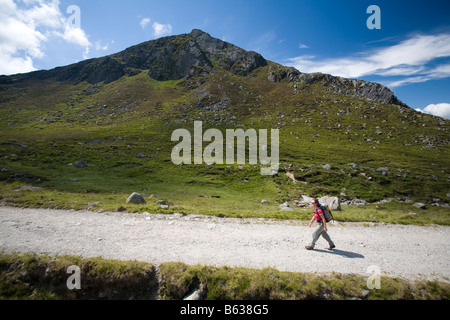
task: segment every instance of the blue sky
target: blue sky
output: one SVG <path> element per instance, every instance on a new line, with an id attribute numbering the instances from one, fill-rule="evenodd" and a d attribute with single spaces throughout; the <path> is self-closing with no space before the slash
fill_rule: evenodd
<path id="1" fill-rule="evenodd" d="M 303 72 L 320 72 L 381 83 L 391 88 L 400 99 L 414 109 L 425 109 L 430 112 L 450 119 L 450 1 L 445 1 L 313 0 L 279 1 L 257 0 L 201 0 L 167 0 L 163 1 L 143 0 L 110 1 L 90 0 L 0 0 L 0 74 L 11 74 L 51 68 L 121 51 L 130 46 L 163 36 L 188 33 L 194 28 L 198 28 L 216 37 L 232 43 L 245 49 L 257 51 L 267 59 L 286 65 L 293 66 Z M 366 22 L 373 14 L 366 11 L 371 4 L 380 7 L 380 29 L 369 29 Z"/>

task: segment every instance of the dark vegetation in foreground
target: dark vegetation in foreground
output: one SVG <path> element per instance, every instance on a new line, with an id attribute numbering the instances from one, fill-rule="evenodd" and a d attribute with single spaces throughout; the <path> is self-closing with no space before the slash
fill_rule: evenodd
<path id="1" fill-rule="evenodd" d="M 89 299 L 108 300 L 149 299 L 180 300 L 197 290 L 203 299 L 212 300 L 327 300 L 381 300 L 448 300 L 450 296 L 450 286 L 448 282 L 417 280 L 411 280 L 381 276 L 381 289 L 368 290 L 367 285 L 367 277 L 354 274 L 319 274 L 284 272 L 271 268 L 259 269 L 201 266 L 189 266 L 183 263 L 164 263 L 157 267 L 151 264 L 137 261 L 121 261 L 98 258 L 83 258 L 76 256 L 53 256 L 30 254 L 11 254 L 1 253 L 0 258 L 0 299 L 53 300 L 80 300 Z M 66 283 L 68 277 L 67 270 L 72 264 L 80 267 L 81 290 L 68 290 Z"/>

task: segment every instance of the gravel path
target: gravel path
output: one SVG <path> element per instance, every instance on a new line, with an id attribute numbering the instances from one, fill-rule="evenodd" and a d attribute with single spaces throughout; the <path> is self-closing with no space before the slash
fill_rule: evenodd
<path id="1" fill-rule="evenodd" d="M 370 226 L 354 223 L 339 223 L 329 226 L 329 233 L 338 248 L 332 252 L 324 249 L 327 244 L 323 238 L 319 239 L 315 251 L 308 251 L 303 248 L 310 241 L 312 232 L 305 222 L 291 221 L 277 221 L 258 219 L 235 219 L 198 216 L 103 213 L 89 211 L 30 209 L 0 207 L 0 251 L 11 252 L 15 251 L 57 254 L 70 254 L 92 257 L 100 256 L 111 259 L 147 261 L 157 265 L 163 262 L 176 261 L 192 264 L 239 266 L 254 268 L 274 267 L 280 271 L 357 273 L 368 275 L 367 267 L 377 265 L 383 274 L 408 278 L 423 278 L 450 281 L 450 239 L 449 235 L 450 227 L 436 226 L 425 227 L 378 224 Z"/>

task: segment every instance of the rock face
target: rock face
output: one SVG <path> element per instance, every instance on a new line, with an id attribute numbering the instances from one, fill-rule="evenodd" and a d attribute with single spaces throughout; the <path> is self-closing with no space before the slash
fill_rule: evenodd
<path id="1" fill-rule="evenodd" d="M 395 97 L 393 92 L 388 88 L 380 84 L 361 80 L 349 79 L 333 76 L 328 74 L 316 73 L 307 74 L 299 71 L 292 67 L 286 67 L 278 65 L 271 65 L 269 68 L 268 80 L 272 82 L 280 82 L 285 79 L 289 82 L 309 85 L 318 83 L 322 84 L 325 90 L 335 92 L 340 94 L 362 98 L 377 101 L 384 103 L 405 106 L 402 102 Z"/>
<path id="2" fill-rule="evenodd" d="M 205 53 L 209 60 L 218 61 L 219 66 L 223 67 L 235 74 L 244 76 L 259 67 L 267 65 L 267 61 L 262 56 L 255 52 L 251 51 L 246 51 L 234 45 L 212 37 L 208 34 L 198 29 L 194 29 L 189 36 L 191 36 Z"/>
<path id="3" fill-rule="evenodd" d="M 154 79 L 159 81 L 172 80 L 177 80 L 189 75 L 193 75 L 212 70 L 213 66 L 212 64 L 193 37 L 189 35 L 166 37 L 140 44 L 115 55 L 115 57 L 121 60 L 128 67 L 138 69 L 149 69 L 149 76 Z"/>
<path id="4" fill-rule="evenodd" d="M 146 202 L 144 198 L 139 194 L 135 192 L 134 192 L 127 198 L 126 203 L 139 204 L 146 204 Z"/>

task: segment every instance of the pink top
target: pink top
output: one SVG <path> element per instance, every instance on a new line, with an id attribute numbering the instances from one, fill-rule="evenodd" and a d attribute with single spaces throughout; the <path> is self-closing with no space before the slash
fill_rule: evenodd
<path id="1" fill-rule="evenodd" d="M 314 214 L 315 220 L 320 222 L 321 220 L 322 222 L 322 218 L 319 216 L 323 216 L 323 213 L 322 209 L 318 208 L 319 209 L 314 209 Z"/>

